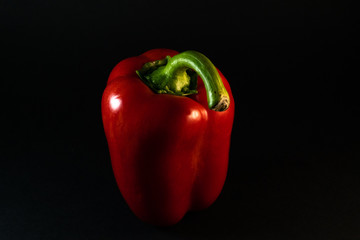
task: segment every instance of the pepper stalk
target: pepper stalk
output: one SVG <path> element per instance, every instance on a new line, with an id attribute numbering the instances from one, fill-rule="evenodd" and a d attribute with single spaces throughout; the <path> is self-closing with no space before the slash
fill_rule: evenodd
<path id="1" fill-rule="evenodd" d="M 162 94 L 170 94 L 182 96 L 185 96 L 197 93 L 197 75 L 199 75 L 203 81 L 206 90 L 208 105 L 211 110 L 218 111 L 224 111 L 228 109 L 230 105 L 230 100 L 229 95 L 224 86 L 220 76 L 216 68 L 208 58 L 202 54 L 196 51 L 186 51 L 172 57 L 168 56 L 164 59 L 159 60 L 146 63 L 141 69 L 136 71 L 141 80 L 155 92 Z"/>

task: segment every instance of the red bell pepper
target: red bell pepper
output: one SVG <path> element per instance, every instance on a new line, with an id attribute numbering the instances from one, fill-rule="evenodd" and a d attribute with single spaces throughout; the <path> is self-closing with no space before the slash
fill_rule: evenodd
<path id="1" fill-rule="evenodd" d="M 230 140 L 234 114 L 234 102 L 228 82 L 224 77 L 204 55 L 195 51 L 186 51 L 179 54 L 175 51 L 166 49 L 154 49 L 139 56 L 126 59 L 117 64 L 110 74 L 102 99 L 102 114 L 104 129 L 108 143 L 113 171 L 119 188 L 130 209 L 143 221 L 156 225 L 172 225 L 181 220 L 187 211 L 204 209 L 211 205 L 221 192 L 227 174 Z"/>

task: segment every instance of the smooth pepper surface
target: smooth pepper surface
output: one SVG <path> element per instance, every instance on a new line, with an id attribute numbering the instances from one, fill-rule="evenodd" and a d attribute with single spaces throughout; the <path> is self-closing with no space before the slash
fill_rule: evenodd
<path id="1" fill-rule="evenodd" d="M 117 64 L 110 74 L 102 99 L 102 119 L 110 153 L 112 167 L 117 184 L 127 204 L 137 217 L 146 222 L 156 225 L 171 225 L 179 222 L 188 211 L 205 209 L 211 205 L 219 195 L 224 184 L 227 173 L 231 133 L 234 115 L 234 101 L 229 84 L 221 72 L 215 68 L 228 94 L 228 106 L 220 111 L 209 109 L 209 94 L 200 76 L 194 76 L 197 81 L 196 85 L 191 83 L 193 90 L 187 85 L 176 82 L 165 87 L 160 83 L 165 90 L 157 90 L 146 84 L 139 74 L 140 70 L 145 68 L 146 63 L 151 65 L 157 61 L 178 55 L 178 52 L 167 49 L 155 49 L 146 52 L 142 55 L 126 59 Z M 200 64 L 200 69 L 190 69 L 192 63 L 185 63 L 173 71 L 168 71 L 177 78 L 190 79 L 189 75 L 193 74 L 198 71 L 206 71 L 207 64 L 203 65 L 200 59 L 198 64 L 195 59 L 194 68 Z M 163 75 L 151 76 L 161 83 Z M 217 94 L 216 88 L 213 92 Z"/>

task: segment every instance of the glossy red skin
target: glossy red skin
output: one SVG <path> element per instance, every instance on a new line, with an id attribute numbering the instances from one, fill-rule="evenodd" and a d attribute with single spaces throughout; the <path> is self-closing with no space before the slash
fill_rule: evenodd
<path id="1" fill-rule="evenodd" d="M 216 112 L 208 108 L 205 88 L 200 77 L 198 83 L 198 94 L 188 97 L 183 97 L 166 94 L 156 94 L 141 81 L 135 72 L 147 62 L 162 59 L 168 55 L 172 56 L 179 53 L 175 51 L 166 49 L 153 49 L 139 56 L 126 59 L 117 64 L 110 74 L 107 85 L 102 97 L 102 117 L 109 148 L 113 170 L 118 186 L 125 200 L 131 209 L 141 220 L 156 225 L 171 225 L 180 221 L 187 211 L 207 208 L 215 201 L 222 189 L 227 174 L 230 139 L 234 115 L 234 101 L 229 84 L 223 75 L 219 72 L 225 86 L 230 96 L 231 103 L 229 109 L 223 112 Z"/>

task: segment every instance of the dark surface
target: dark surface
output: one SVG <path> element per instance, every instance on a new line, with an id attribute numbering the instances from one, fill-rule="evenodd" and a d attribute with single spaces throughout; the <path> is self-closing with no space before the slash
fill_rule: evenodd
<path id="1" fill-rule="evenodd" d="M 153 3 L 133 0 L 127 1 L 82 2 L 78 1 L 4 1 L 0 2 L 1 57 L 5 62 L 1 69 L 1 87 L 2 107 L 1 111 L 0 224 L 0 239 L 266 239 L 360 239 L 360 169 L 357 164 L 360 156 L 358 91 L 354 83 L 359 80 L 359 52 L 355 48 L 358 44 L 354 7 L 346 2 L 332 3 L 328 1 L 246 1 L 237 3 L 229 1 L 198 3 L 191 1 Z M 236 104 L 236 113 L 231 145 L 229 174 L 223 190 L 217 201 L 207 210 L 189 214 L 176 226 L 165 228 L 158 228 L 142 223 L 131 213 L 118 190 L 113 176 L 105 137 L 103 132 L 100 109 L 101 96 L 111 69 L 122 59 L 159 47 L 170 48 L 180 51 L 191 49 L 205 53 L 224 74 L 231 84 Z"/>

